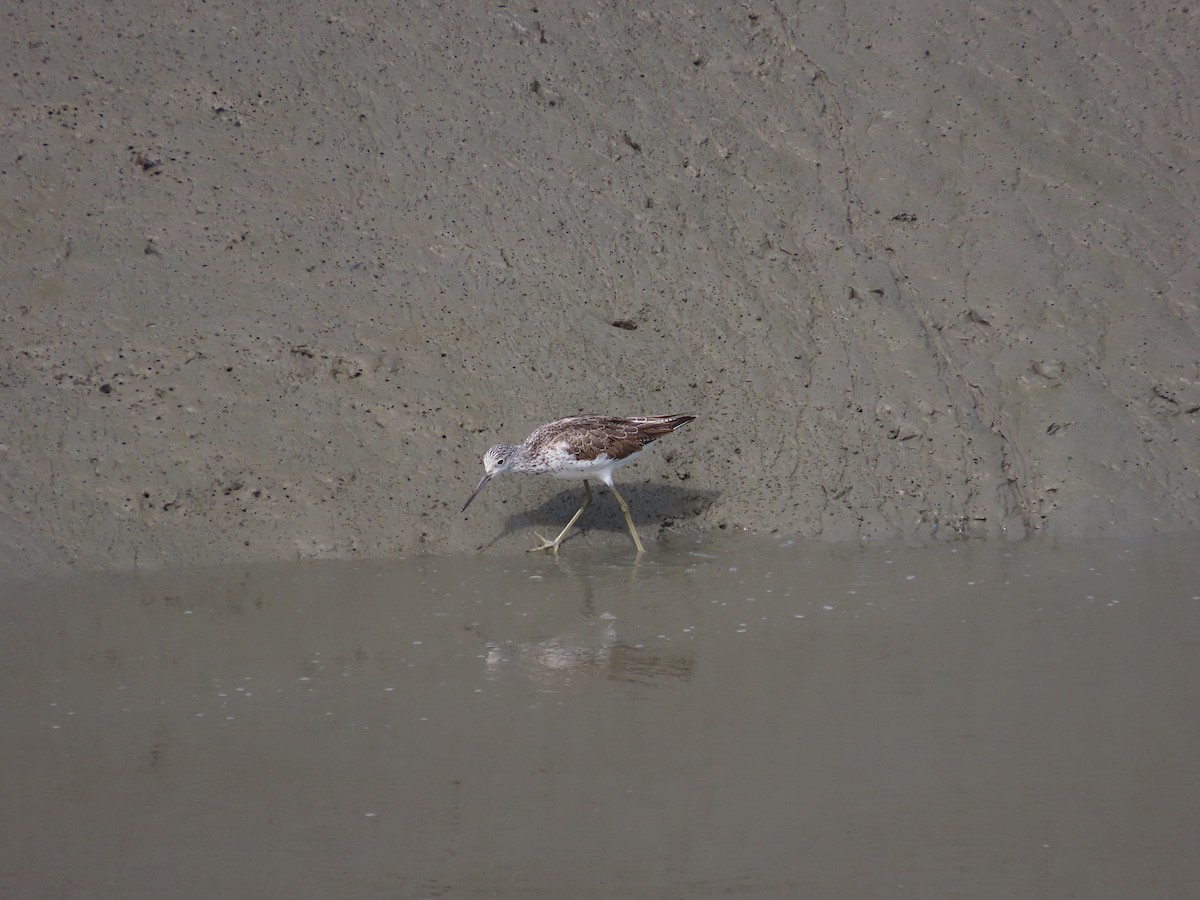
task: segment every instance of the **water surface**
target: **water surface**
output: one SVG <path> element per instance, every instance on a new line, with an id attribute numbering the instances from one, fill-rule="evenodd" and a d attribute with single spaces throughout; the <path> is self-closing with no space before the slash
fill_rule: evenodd
<path id="1" fill-rule="evenodd" d="M 0 694 L 4 720 L 0 770 L 0 897 L 724 897 L 1189 897 L 1200 877 L 1195 846 L 1200 830 L 1200 638 L 1200 561 L 1187 540 L 1095 545 L 961 543 L 905 550 L 734 537 L 653 547 L 644 557 L 568 543 L 560 556 L 471 556 L 85 577 L 0 587 Z"/>

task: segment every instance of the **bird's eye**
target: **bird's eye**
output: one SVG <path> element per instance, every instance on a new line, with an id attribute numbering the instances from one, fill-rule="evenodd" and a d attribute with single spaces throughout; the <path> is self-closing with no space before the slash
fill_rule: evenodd
<path id="1" fill-rule="evenodd" d="M 496 462 L 496 466 L 500 466 L 504 465 L 506 461 L 505 458 L 501 457 Z"/>

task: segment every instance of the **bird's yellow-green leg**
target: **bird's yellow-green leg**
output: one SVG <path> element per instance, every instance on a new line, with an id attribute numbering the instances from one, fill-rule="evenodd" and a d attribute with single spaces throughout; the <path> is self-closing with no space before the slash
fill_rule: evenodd
<path id="1" fill-rule="evenodd" d="M 613 494 L 617 500 L 624 514 L 630 533 L 637 548 L 639 555 L 644 553 L 645 551 L 634 526 L 628 504 L 626 502 L 614 486 L 609 486 Z"/>
<path id="2" fill-rule="evenodd" d="M 554 540 L 550 541 L 539 533 L 534 533 L 544 542 L 539 547 L 529 548 L 529 553 L 541 550 L 551 550 L 557 555 L 559 545 L 567 534 L 575 524 L 579 518 L 592 502 L 592 495 L 587 479 L 583 481 L 585 492 L 585 499 L 582 505 Z"/>

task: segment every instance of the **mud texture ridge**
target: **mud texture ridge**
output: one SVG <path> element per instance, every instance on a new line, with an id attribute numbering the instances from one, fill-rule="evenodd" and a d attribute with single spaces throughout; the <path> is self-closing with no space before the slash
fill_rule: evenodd
<path id="1" fill-rule="evenodd" d="M 3 11 L 0 153 L 0 563 L 10 573 L 280 558 L 523 549 L 535 528 L 564 523 L 579 502 L 577 485 L 508 476 L 460 515 L 489 443 L 519 440 L 542 421 L 577 413 L 694 413 L 700 418 L 619 477 L 644 537 L 717 527 L 843 539 L 1126 535 L 1200 527 L 1200 235 L 1198 9 L 1135 9 L 1107 0 L 1076 9 L 1059 4 L 883 4 L 353 3 L 149 4 L 13 3 Z M 616 505 L 602 491 L 576 543 L 628 540 Z"/>

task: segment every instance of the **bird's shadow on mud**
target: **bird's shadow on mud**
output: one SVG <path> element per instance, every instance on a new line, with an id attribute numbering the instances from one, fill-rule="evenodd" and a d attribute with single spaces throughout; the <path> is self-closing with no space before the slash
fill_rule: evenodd
<path id="1" fill-rule="evenodd" d="M 618 489 L 628 504 L 635 527 L 649 531 L 699 516 L 713 504 L 720 492 L 693 490 L 646 481 L 618 484 Z M 583 503 L 585 495 L 581 482 L 573 482 L 570 488 L 559 491 L 538 506 L 523 508 L 507 517 L 503 532 L 497 539 L 536 528 L 552 538 L 563 528 Z M 592 530 L 627 533 L 624 517 L 616 500 L 608 486 L 592 481 L 592 503 L 580 518 L 571 533 Z"/>

